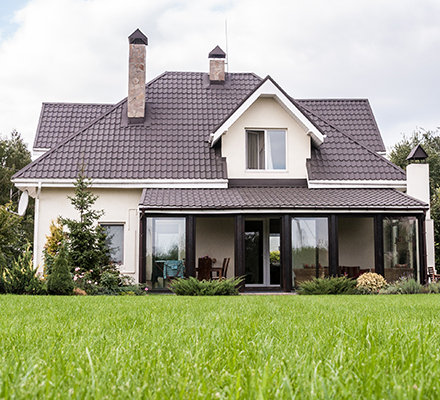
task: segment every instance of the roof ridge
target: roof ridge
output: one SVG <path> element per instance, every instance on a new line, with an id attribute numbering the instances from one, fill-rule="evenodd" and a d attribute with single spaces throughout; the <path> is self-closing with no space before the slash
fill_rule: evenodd
<path id="1" fill-rule="evenodd" d="M 327 124 L 357 145 L 368 151 L 370 153 L 381 160 L 386 162 L 395 169 L 399 172 L 400 172 L 406 175 L 405 171 L 396 165 L 391 162 L 387 159 L 381 155 L 377 154 L 377 153 L 355 139 L 352 136 L 336 127 L 325 119 L 321 117 L 314 112 L 311 111 L 311 110 L 304 106 L 300 105 L 302 107 L 309 112 L 322 121 Z"/>
<path id="2" fill-rule="evenodd" d="M 71 102 L 42 102 L 43 105 L 76 105 L 95 106 L 93 105 L 100 106 L 112 106 L 115 104 L 113 103 L 89 103 Z"/>

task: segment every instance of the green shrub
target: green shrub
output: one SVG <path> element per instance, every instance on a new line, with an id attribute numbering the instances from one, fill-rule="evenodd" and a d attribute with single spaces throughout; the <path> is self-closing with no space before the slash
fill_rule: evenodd
<path id="1" fill-rule="evenodd" d="M 46 290 L 44 282 L 41 278 L 37 276 L 37 269 L 34 269 L 33 264 L 32 253 L 30 250 L 30 246 L 28 246 L 27 250 L 17 258 L 19 259 L 13 261 L 11 268 L 4 268 L 1 279 L 4 292 L 12 294 L 36 294 L 34 295 L 46 294 Z"/>
<path id="2" fill-rule="evenodd" d="M 398 285 L 392 284 L 390 286 L 384 287 L 380 289 L 378 294 L 385 295 L 402 294 L 401 289 Z"/>
<path id="3" fill-rule="evenodd" d="M 100 278 L 100 282 L 101 286 L 102 286 L 109 289 L 113 289 L 118 287 L 119 285 L 119 273 L 116 274 L 110 271 L 106 271 L 101 274 Z"/>
<path id="4" fill-rule="evenodd" d="M 440 282 L 432 282 L 422 288 L 422 293 L 432 294 L 436 294 L 440 293 Z"/>
<path id="5" fill-rule="evenodd" d="M 345 277 L 332 277 L 328 278 L 316 278 L 310 281 L 306 281 L 299 284 L 298 294 L 305 295 L 317 295 L 332 294 L 336 295 L 341 294 L 352 294 L 356 285 L 356 281 L 349 279 Z"/>
<path id="6" fill-rule="evenodd" d="M 70 274 L 68 265 L 67 258 L 66 250 L 64 245 L 60 246 L 59 254 L 55 258 L 51 273 L 48 278 L 47 287 L 48 293 L 54 295 L 70 295 L 73 293 L 74 285 L 72 278 Z"/>
<path id="7" fill-rule="evenodd" d="M 244 278 L 242 277 L 237 277 L 221 280 L 210 280 L 208 281 L 204 280 L 200 281 L 193 277 L 189 277 L 188 279 L 184 278 L 176 278 L 169 284 L 169 288 L 177 295 L 198 296 L 230 295 L 239 295 L 238 286 L 243 282 Z"/>
<path id="8" fill-rule="evenodd" d="M 418 294 L 422 292 L 422 285 L 414 279 L 412 278 L 401 278 L 397 283 L 399 286 L 402 294 Z"/>
<path id="9" fill-rule="evenodd" d="M 383 288 L 387 288 L 387 282 L 383 276 L 376 273 L 372 273 L 368 272 L 370 273 L 365 273 L 361 275 L 357 278 L 356 293 L 361 294 L 376 294 Z"/>

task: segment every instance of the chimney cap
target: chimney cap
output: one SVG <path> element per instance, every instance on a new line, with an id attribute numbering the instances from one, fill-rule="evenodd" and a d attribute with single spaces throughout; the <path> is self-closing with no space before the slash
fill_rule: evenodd
<path id="1" fill-rule="evenodd" d="M 138 29 L 137 29 L 128 37 L 129 41 L 129 44 L 141 44 L 148 45 L 148 38 Z"/>
<path id="2" fill-rule="evenodd" d="M 209 54 L 208 58 L 226 58 L 226 53 L 217 45 Z"/>
<path id="3" fill-rule="evenodd" d="M 425 160 L 428 156 L 428 155 L 419 143 L 418 145 L 413 148 L 406 159 L 409 160 Z"/>

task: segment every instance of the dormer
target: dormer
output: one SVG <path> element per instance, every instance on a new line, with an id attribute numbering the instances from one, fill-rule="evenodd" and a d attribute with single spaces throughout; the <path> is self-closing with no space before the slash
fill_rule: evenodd
<path id="1" fill-rule="evenodd" d="M 294 102 L 271 78 L 267 77 L 257 89 L 245 99 L 239 107 L 225 119 L 222 123 L 211 135 L 212 146 L 221 139 L 222 156 L 226 158 L 229 179 L 307 179 L 306 159 L 310 158 L 312 145 L 318 148 L 324 141 L 324 136 L 320 131 L 301 111 Z"/>

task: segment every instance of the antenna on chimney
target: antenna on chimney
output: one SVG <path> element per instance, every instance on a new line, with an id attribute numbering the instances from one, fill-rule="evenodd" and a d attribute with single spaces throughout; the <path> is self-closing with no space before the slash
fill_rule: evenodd
<path id="1" fill-rule="evenodd" d="M 226 71 L 229 72 L 229 64 L 228 60 L 229 60 L 228 41 L 227 22 L 227 19 L 225 19 L 225 29 L 226 47 Z"/>

